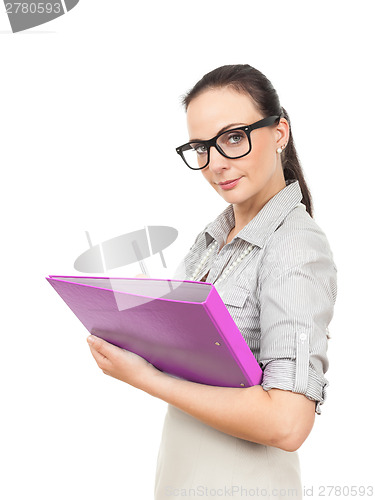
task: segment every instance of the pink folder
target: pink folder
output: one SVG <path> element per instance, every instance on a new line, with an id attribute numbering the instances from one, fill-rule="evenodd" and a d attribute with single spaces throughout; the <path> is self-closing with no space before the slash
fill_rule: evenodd
<path id="1" fill-rule="evenodd" d="M 255 358 L 213 284 L 203 282 L 156 279 L 67 276 L 49 275 L 46 279 L 87 329 L 91 333 L 115 345 L 140 355 L 160 370 L 180 378 L 208 385 L 228 387 L 247 387 L 260 384 L 262 379 L 262 371 Z"/>

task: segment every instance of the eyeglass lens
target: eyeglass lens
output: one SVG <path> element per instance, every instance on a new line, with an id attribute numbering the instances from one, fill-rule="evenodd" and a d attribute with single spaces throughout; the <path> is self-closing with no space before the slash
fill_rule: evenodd
<path id="1" fill-rule="evenodd" d="M 247 154 L 250 150 L 250 143 L 247 134 L 241 130 L 232 130 L 220 135 L 217 139 L 216 144 L 226 156 L 233 159 Z M 196 143 L 190 143 L 184 147 L 182 152 L 187 163 L 191 168 L 203 168 L 208 162 L 208 149 L 204 143 L 194 142 Z"/>

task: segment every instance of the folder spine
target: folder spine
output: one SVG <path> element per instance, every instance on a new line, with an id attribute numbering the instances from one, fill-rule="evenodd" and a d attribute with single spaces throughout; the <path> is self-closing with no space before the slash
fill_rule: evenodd
<path id="1" fill-rule="evenodd" d="M 222 313 L 219 317 L 213 313 L 218 307 L 219 303 L 222 300 L 216 289 L 213 286 L 204 305 L 206 312 L 210 317 L 220 335 L 220 340 L 225 343 L 226 347 L 235 359 L 243 375 L 243 381 L 239 381 L 238 387 L 248 387 L 261 384 L 263 372 L 246 342 L 232 317 L 227 309 L 221 309 Z M 232 332 L 231 339 L 230 343 L 224 333 L 224 330 L 229 336 Z"/>

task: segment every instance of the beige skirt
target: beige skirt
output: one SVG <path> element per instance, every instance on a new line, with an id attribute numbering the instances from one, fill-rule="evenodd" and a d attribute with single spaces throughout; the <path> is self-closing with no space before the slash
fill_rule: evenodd
<path id="1" fill-rule="evenodd" d="M 155 500 L 197 498 L 244 498 L 249 497 L 275 500 L 288 498 L 302 500 L 302 490 L 298 452 L 287 452 L 280 449 L 243 440 L 218 431 L 168 403 L 157 461 L 155 483 Z"/>

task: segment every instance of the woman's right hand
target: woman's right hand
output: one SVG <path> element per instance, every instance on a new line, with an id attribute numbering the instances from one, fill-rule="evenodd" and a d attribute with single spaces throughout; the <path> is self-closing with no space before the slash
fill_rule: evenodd
<path id="1" fill-rule="evenodd" d="M 138 274 L 134 277 L 137 278 L 148 278 L 148 276 L 144 274 Z"/>

